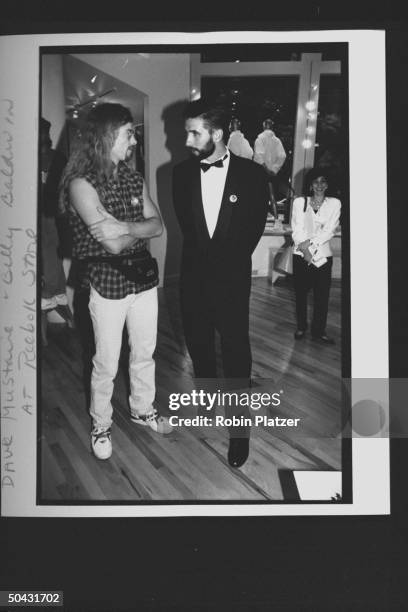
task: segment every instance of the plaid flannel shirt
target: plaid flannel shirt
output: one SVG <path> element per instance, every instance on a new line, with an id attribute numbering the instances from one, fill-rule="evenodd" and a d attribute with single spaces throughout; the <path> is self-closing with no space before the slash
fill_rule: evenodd
<path id="1" fill-rule="evenodd" d="M 69 206 L 70 223 L 73 231 L 73 258 L 77 259 L 79 263 L 78 281 L 81 288 L 92 286 L 97 290 L 99 294 L 108 299 L 122 299 L 130 294 L 145 291 L 157 285 L 157 281 L 146 283 L 139 283 L 131 281 L 105 261 L 101 262 L 86 262 L 87 257 L 114 257 L 97 241 L 91 236 L 86 225 L 73 208 Z M 90 174 L 83 177 L 94 187 L 104 208 L 113 216 L 121 221 L 135 222 L 143 220 L 143 179 L 140 173 L 132 171 L 125 163 L 119 163 L 117 177 L 99 185 L 94 175 Z M 144 239 L 139 239 L 133 246 L 122 251 L 120 255 L 133 254 L 146 250 L 148 242 Z"/>

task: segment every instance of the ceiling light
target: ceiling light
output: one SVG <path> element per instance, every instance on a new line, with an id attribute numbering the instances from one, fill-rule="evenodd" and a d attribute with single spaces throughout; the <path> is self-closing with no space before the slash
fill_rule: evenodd
<path id="1" fill-rule="evenodd" d="M 316 108 L 316 104 L 313 100 L 309 100 L 305 105 L 305 106 L 308 111 L 312 111 Z"/>

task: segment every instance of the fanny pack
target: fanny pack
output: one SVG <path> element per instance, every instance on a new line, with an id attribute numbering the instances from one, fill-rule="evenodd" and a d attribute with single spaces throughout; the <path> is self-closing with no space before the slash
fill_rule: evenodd
<path id="1" fill-rule="evenodd" d="M 98 262 L 108 263 L 111 267 L 119 272 L 128 280 L 136 283 L 143 284 L 158 283 L 158 267 L 157 260 L 151 256 L 151 254 L 146 250 L 138 253 L 115 256 L 89 256 L 82 261 L 91 262 Z"/>

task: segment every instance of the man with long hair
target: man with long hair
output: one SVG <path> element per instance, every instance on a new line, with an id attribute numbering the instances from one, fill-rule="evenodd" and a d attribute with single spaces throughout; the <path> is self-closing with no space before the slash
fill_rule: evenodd
<path id="1" fill-rule="evenodd" d="M 192 156 L 174 168 L 173 185 L 174 206 L 184 238 L 181 269 L 181 304 L 185 337 L 196 378 L 217 379 L 215 340 L 215 331 L 220 335 L 224 378 L 227 385 L 245 386 L 249 384 L 252 364 L 249 336 L 249 303 L 251 283 L 251 256 L 264 230 L 267 215 L 268 195 L 266 176 L 261 167 L 250 160 L 235 156 L 224 144 L 229 130 L 225 112 L 202 98 L 187 105 L 184 113 L 186 134 L 186 145 Z M 249 445 L 247 432 L 237 430 L 230 436 L 228 460 L 232 467 L 241 467 L 248 457 Z"/>
<path id="2" fill-rule="evenodd" d="M 108 459 L 112 452 L 111 431 L 113 382 L 117 372 L 121 348 L 123 327 L 126 321 L 129 338 L 130 412 L 132 422 L 149 427 L 157 433 L 168 433 L 171 429 L 166 418 L 159 416 L 153 406 L 155 394 L 155 364 L 153 358 L 157 333 L 157 264 L 147 250 L 147 239 L 161 235 L 163 229 L 160 213 L 150 197 L 142 176 L 130 169 L 126 163 L 136 143 L 131 112 L 121 105 L 105 103 L 98 106 L 89 113 L 79 145 L 70 157 L 63 176 L 60 202 L 62 211 L 68 214 L 73 231 L 73 255 L 82 265 L 83 282 L 90 285 L 89 309 L 94 330 L 95 350 L 91 380 L 90 412 L 93 422 L 91 437 L 92 450 L 98 459 Z"/>

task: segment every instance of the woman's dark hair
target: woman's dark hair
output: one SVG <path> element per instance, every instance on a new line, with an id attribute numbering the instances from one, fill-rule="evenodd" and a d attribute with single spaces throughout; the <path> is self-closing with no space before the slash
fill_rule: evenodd
<path id="1" fill-rule="evenodd" d="M 328 183 L 328 187 L 326 193 L 327 196 L 337 196 L 336 186 L 333 174 L 329 168 L 325 167 L 314 167 L 307 172 L 304 179 L 303 188 L 303 195 L 306 196 L 310 195 L 311 190 L 313 181 L 319 177 L 324 177 Z"/>
<path id="2" fill-rule="evenodd" d="M 229 124 L 227 115 L 225 111 L 222 107 L 215 105 L 204 98 L 200 98 L 187 104 L 183 112 L 183 119 L 200 118 L 202 119 L 206 127 L 211 133 L 213 130 L 220 129 L 223 131 L 223 140 L 226 141 L 229 131 Z"/>
<path id="3" fill-rule="evenodd" d="M 113 164 L 110 157 L 111 150 L 116 138 L 119 128 L 123 125 L 134 122 L 129 109 L 117 103 L 105 103 L 97 106 L 89 112 L 78 145 L 72 153 L 62 176 L 59 207 L 61 214 L 65 212 L 68 206 L 68 187 L 71 180 L 77 177 L 83 177 L 90 173 L 95 175 L 99 184 L 110 177 L 113 169 Z"/>

